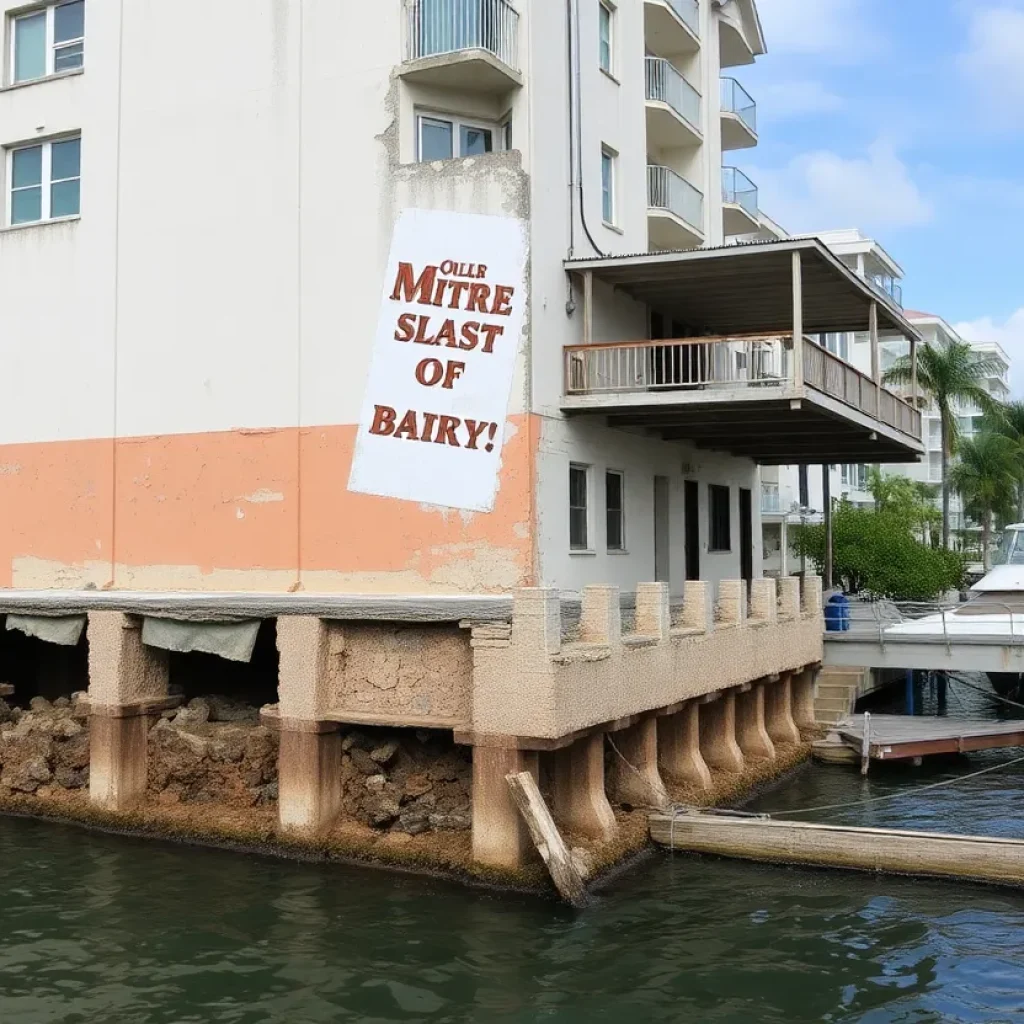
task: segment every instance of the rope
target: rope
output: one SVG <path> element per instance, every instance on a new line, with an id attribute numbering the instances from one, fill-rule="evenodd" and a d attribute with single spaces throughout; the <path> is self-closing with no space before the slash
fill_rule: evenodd
<path id="1" fill-rule="evenodd" d="M 654 798 L 653 802 L 647 805 L 647 809 L 654 810 L 661 810 L 657 801 L 659 794 L 653 785 L 646 776 L 629 761 L 621 752 L 613 740 L 611 733 L 607 733 L 606 737 L 614 752 L 631 771 L 639 777 L 650 795 Z"/>
<path id="2" fill-rule="evenodd" d="M 892 800 L 912 797 L 924 792 L 958 784 L 983 775 L 1024 762 L 1024 755 L 968 774 L 951 779 L 903 790 L 891 794 L 838 804 L 822 805 L 790 810 L 772 812 L 771 817 L 780 817 L 822 811 L 835 810 Z"/>

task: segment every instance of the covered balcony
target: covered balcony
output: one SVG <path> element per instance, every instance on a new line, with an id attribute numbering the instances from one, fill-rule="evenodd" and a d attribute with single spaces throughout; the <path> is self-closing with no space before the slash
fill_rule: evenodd
<path id="1" fill-rule="evenodd" d="M 702 140 L 701 95 L 667 59 L 648 56 L 645 60 L 645 85 L 647 136 L 648 146 L 667 149 L 699 145 Z"/>
<path id="2" fill-rule="evenodd" d="M 726 236 L 750 233 L 759 230 L 758 195 L 757 186 L 742 172 L 734 167 L 722 167 L 723 219 L 724 232 Z"/>
<path id="3" fill-rule="evenodd" d="M 687 440 L 701 447 L 750 458 L 763 465 L 911 462 L 923 454 L 915 379 L 907 402 L 881 385 L 880 339 L 906 339 L 915 355 L 919 334 L 892 305 L 880 302 L 871 285 L 851 271 L 817 239 L 796 239 L 715 249 L 569 261 L 566 269 L 582 278 L 584 301 L 583 343 L 565 348 L 562 411 L 569 416 L 600 416 L 613 427 L 651 432 L 667 440 Z M 593 343 L 594 280 L 645 305 L 660 323 L 671 324 L 674 337 Z M 871 337 L 873 373 L 866 375 L 822 347 L 814 336 L 837 331 L 863 331 Z"/>
<path id="4" fill-rule="evenodd" d="M 405 58 L 397 73 L 408 80 L 439 88 L 499 94 L 523 84 L 518 62 L 519 14 L 508 0 L 407 0 L 406 17 Z"/>
<path id="5" fill-rule="evenodd" d="M 721 104 L 721 134 L 723 151 L 750 148 L 757 145 L 757 109 L 755 101 L 735 79 L 726 77 L 720 80 Z"/>
<path id="6" fill-rule="evenodd" d="M 697 52 L 700 47 L 699 11 L 698 0 L 644 0 L 645 28 L 645 40 L 649 49 L 672 54 L 685 54 Z"/>
<path id="7" fill-rule="evenodd" d="M 648 230 L 650 246 L 656 249 L 683 249 L 701 245 L 704 239 L 703 222 L 703 194 L 670 168 L 658 165 L 648 165 Z"/>

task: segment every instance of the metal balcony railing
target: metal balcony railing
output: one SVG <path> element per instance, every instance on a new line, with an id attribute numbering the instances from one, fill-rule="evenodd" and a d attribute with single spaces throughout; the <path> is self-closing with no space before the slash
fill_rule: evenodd
<path id="1" fill-rule="evenodd" d="M 761 488 L 761 511 L 764 513 L 781 513 L 781 500 L 779 486 L 777 483 L 762 483 Z"/>
<path id="2" fill-rule="evenodd" d="M 721 89 L 721 109 L 725 112 L 734 114 L 743 122 L 752 133 L 757 134 L 757 107 L 755 101 L 734 78 L 724 77 L 720 79 Z"/>
<path id="3" fill-rule="evenodd" d="M 407 0 L 407 60 L 474 49 L 486 50 L 513 70 L 518 70 L 518 13 L 507 0 Z"/>
<path id="4" fill-rule="evenodd" d="M 903 308 L 903 299 L 902 286 L 892 278 L 881 275 L 874 275 L 868 279 L 870 284 L 884 295 L 892 300 L 898 307 Z"/>
<path id="5" fill-rule="evenodd" d="M 668 60 L 655 57 L 645 57 L 646 83 L 646 100 L 665 103 L 698 130 L 701 129 L 701 96 Z"/>
<path id="6" fill-rule="evenodd" d="M 698 0 L 668 0 L 668 4 L 686 26 L 692 30 L 694 34 L 699 34 L 699 9 Z"/>
<path id="7" fill-rule="evenodd" d="M 795 385 L 793 336 L 789 333 L 738 337 L 706 337 L 570 346 L 565 347 L 565 390 L 567 395 L 577 395 L 675 390 L 695 390 L 707 397 L 708 390 L 756 389 L 771 400 L 773 390 Z M 802 339 L 803 384 L 836 399 L 919 441 L 921 437 L 921 412 L 817 344 L 812 338 Z"/>
<path id="8" fill-rule="evenodd" d="M 722 167 L 722 178 L 723 200 L 725 203 L 739 205 L 750 217 L 756 220 L 758 216 L 758 188 L 745 174 L 735 167 Z"/>
<path id="9" fill-rule="evenodd" d="M 658 165 L 648 165 L 648 208 L 666 210 L 674 214 L 699 231 L 703 230 L 703 194 L 670 168 Z"/>

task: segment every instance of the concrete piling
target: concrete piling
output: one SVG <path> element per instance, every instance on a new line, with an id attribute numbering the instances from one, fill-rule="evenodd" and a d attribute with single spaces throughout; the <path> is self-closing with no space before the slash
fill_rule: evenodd
<path id="1" fill-rule="evenodd" d="M 551 777 L 553 813 L 556 820 L 564 830 L 600 840 L 610 840 L 616 832 L 615 817 L 607 797 L 605 787 L 604 735 L 598 731 L 560 750 L 554 751 L 551 756 Z"/>
<path id="2" fill-rule="evenodd" d="M 638 806 L 665 807 L 669 801 L 668 795 L 658 769 L 658 743 L 657 722 L 656 718 L 646 718 L 638 723 L 609 735 L 610 742 L 614 744 L 611 761 L 610 782 L 612 797 L 617 803 Z"/>
<path id="3" fill-rule="evenodd" d="M 659 763 L 664 777 L 672 782 L 693 787 L 701 791 L 710 791 L 712 787 L 711 773 L 701 753 L 700 744 L 700 705 L 698 701 L 690 701 L 681 711 L 658 719 L 658 735 Z"/>
<path id="4" fill-rule="evenodd" d="M 709 768 L 740 774 L 744 768 L 744 755 L 736 740 L 736 698 L 734 693 L 730 692 L 721 695 L 718 699 L 701 706 L 699 723 L 701 755 Z"/>
<path id="5" fill-rule="evenodd" d="M 736 740 L 746 760 L 772 760 L 775 756 L 775 748 L 765 726 L 764 699 L 764 684 L 754 683 L 748 691 L 738 694 L 736 698 Z"/>
<path id="6" fill-rule="evenodd" d="M 472 853 L 474 861 L 482 865 L 515 871 L 529 863 L 535 855 L 529 833 L 519 813 L 506 780 L 507 775 L 528 772 L 538 781 L 538 752 L 504 748 L 478 746 L 473 749 L 472 816 Z"/>

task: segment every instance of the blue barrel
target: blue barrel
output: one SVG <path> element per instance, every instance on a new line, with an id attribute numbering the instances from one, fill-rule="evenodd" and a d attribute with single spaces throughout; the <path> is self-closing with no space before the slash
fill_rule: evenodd
<path id="1" fill-rule="evenodd" d="M 843 594 L 837 593 L 830 598 L 824 610 L 824 615 L 826 631 L 835 632 L 848 631 L 850 627 L 850 608 L 848 598 Z"/>

